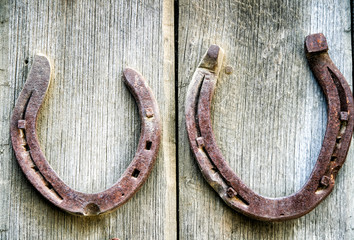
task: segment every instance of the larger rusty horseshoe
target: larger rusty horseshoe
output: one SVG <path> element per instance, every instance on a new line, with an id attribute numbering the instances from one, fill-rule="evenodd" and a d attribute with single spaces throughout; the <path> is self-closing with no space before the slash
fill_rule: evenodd
<path id="1" fill-rule="evenodd" d="M 353 110 L 353 98 L 348 83 L 329 57 L 327 42 L 323 34 L 314 34 L 306 37 L 305 44 L 305 51 L 310 66 L 326 97 L 328 108 L 327 128 L 320 153 L 311 175 L 303 187 L 293 195 L 279 198 L 267 198 L 256 193 L 242 182 L 226 162 L 216 142 L 212 127 L 210 110 L 212 98 L 223 57 L 223 50 L 215 44 L 211 46 L 202 60 L 194 74 L 187 93 L 185 110 L 186 124 L 190 146 L 192 150 L 204 177 L 225 202 L 233 209 L 252 218 L 265 221 L 279 221 L 297 218 L 304 215 L 312 210 L 324 199 L 328 196 L 333 189 L 338 171 L 344 163 L 351 141 L 354 123 Z"/>
<path id="2" fill-rule="evenodd" d="M 124 70 L 124 77 L 125 83 L 137 102 L 141 119 L 141 134 L 136 154 L 134 158 L 119 180 L 111 187 L 102 192 L 91 194 L 87 194 L 76 191 L 64 183 L 54 171 L 47 161 L 40 147 L 36 131 L 36 119 L 48 87 L 50 79 L 50 64 L 47 58 L 42 55 L 36 55 L 31 69 L 23 89 L 18 99 L 14 109 L 11 121 L 11 138 L 14 151 L 19 164 L 27 178 L 40 193 L 47 199 L 56 206 L 72 214 L 87 216 L 97 215 L 111 211 L 120 206 L 130 199 L 136 191 L 140 188 L 147 178 L 153 167 L 159 148 L 161 136 L 161 125 L 158 106 L 151 90 L 142 76 L 132 69 L 128 68 Z"/>

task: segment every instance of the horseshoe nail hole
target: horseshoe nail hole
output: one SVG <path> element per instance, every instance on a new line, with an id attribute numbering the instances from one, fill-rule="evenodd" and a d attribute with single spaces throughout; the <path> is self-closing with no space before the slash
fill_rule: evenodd
<path id="1" fill-rule="evenodd" d="M 63 200 L 63 197 L 60 196 L 58 192 L 56 192 L 54 188 L 50 189 L 49 189 L 52 194 L 58 198 L 58 199 Z"/>
<path id="2" fill-rule="evenodd" d="M 150 150 L 152 146 L 152 142 L 151 141 L 147 141 L 146 144 L 145 148 L 146 150 Z"/>
<path id="3" fill-rule="evenodd" d="M 88 203 L 90 204 L 87 204 L 84 210 L 84 215 L 89 216 L 98 215 L 100 212 L 99 206 L 97 204 L 93 203 Z"/>
<path id="4" fill-rule="evenodd" d="M 340 132 L 341 136 L 342 135 L 344 134 L 346 130 L 347 122 L 343 122 L 341 125 Z"/>
<path id="5" fill-rule="evenodd" d="M 315 192 L 315 194 L 323 194 L 325 191 L 324 192 L 325 188 L 324 186 L 321 186 L 317 188 Z"/>
<path id="6" fill-rule="evenodd" d="M 135 169 L 132 174 L 133 177 L 136 178 L 139 176 L 140 172 L 138 169 Z"/>
<path id="7" fill-rule="evenodd" d="M 47 181 L 46 185 L 48 189 L 53 189 L 53 186 L 48 182 Z"/>
<path id="8" fill-rule="evenodd" d="M 338 165 L 334 167 L 332 171 L 331 176 L 333 180 L 334 181 L 341 167 L 342 166 Z"/>
<path id="9" fill-rule="evenodd" d="M 337 157 L 336 156 L 332 156 L 331 159 L 331 161 L 336 161 L 337 159 Z"/>
<path id="10" fill-rule="evenodd" d="M 27 144 L 25 144 L 24 147 L 26 151 L 30 151 L 29 145 Z"/>
<path id="11" fill-rule="evenodd" d="M 238 194 L 236 197 L 236 199 L 238 199 L 239 200 L 247 206 L 249 205 L 248 201 L 246 201 L 243 197 Z"/>
<path id="12" fill-rule="evenodd" d="M 38 167 L 35 165 L 31 167 L 33 168 L 32 169 L 37 172 L 39 171 Z"/>

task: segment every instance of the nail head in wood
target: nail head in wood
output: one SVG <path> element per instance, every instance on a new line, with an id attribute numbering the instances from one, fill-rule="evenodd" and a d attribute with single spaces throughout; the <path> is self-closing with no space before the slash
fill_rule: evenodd
<path id="1" fill-rule="evenodd" d="M 340 120 L 343 121 L 348 121 L 348 112 L 343 111 L 341 112 L 340 113 Z"/>
<path id="2" fill-rule="evenodd" d="M 26 125 L 26 120 L 18 120 L 18 128 L 21 129 L 25 129 Z"/>
<path id="3" fill-rule="evenodd" d="M 231 187 L 229 187 L 226 192 L 228 196 L 228 197 L 232 198 L 236 196 L 237 196 L 237 192 Z"/>
<path id="4" fill-rule="evenodd" d="M 199 137 L 196 139 L 197 145 L 199 148 L 201 147 L 204 147 L 204 138 L 203 137 Z"/>
<path id="5" fill-rule="evenodd" d="M 321 179 L 321 184 L 326 187 L 328 186 L 330 182 L 330 178 L 327 176 L 323 176 Z"/>
<path id="6" fill-rule="evenodd" d="M 147 108 L 146 111 L 146 117 L 149 118 L 153 117 L 154 115 L 152 108 Z"/>

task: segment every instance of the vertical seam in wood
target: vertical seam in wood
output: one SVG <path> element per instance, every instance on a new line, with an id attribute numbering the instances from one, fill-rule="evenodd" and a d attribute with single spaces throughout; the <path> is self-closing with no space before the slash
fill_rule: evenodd
<path id="1" fill-rule="evenodd" d="M 164 155 L 164 169 L 166 176 L 166 204 L 164 208 L 166 214 L 165 219 L 167 220 L 164 224 L 165 228 L 164 231 L 164 239 L 176 239 L 178 228 L 178 218 L 177 193 L 178 191 L 176 179 L 177 179 L 176 172 L 177 174 L 176 143 L 175 141 L 177 133 L 176 124 L 177 119 L 174 119 L 177 110 L 175 109 L 177 96 L 175 96 L 176 92 L 175 74 L 175 62 L 174 64 L 175 56 L 174 41 L 175 33 L 174 26 L 175 28 L 174 17 L 174 0 L 164 0 L 162 5 L 163 11 L 162 22 L 163 44 L 164 58 L 163 76 L 164 90 L 167 96 L 171 98 L 169 102 L 164 103 L 164 108 L 166 113 L 163 119 L 164 134 L 163 135 L 162 144 Z M 171 132 L 170 136 L 166 134 L 166 129 Z"/>
<path id="2" fill-rule="evenodd" d="M 179 98 L 178 91 L 178 68 L 179 64 L 178 59 L 179 55 L 178 54 L 178 37 L 179 9 L 179 0 L 174 0 L 174 49 L 175 53 L 174 57 L 175 67 L 175 118 L 175 126 L 176 132 L 175 136 L 176 150 L 176 208 L 177 234 L 176 232 L 177 239 L 180 239 L 180 226 L 179 219 L 180 221 L 179 210 L 179 203 L 180 205 L 179 196 L 179 188 L 180 190 L 179 183 L 179 129 L 179 115 L 178 96 Z"/>
<path id="3" fill-rule="evenodd" d="M 351 48 L 352 54 L 352 66 L 354 66 L 354 41 L 353 43 L 354 39 L 354 29 L 353 31 L 354 23 L 354 2 L 352 1 L 350 1 L 351 20 L 351 44 L 352 50 Z M 354 78 L 354 67 L 352 67 L 352 79 L 351 84 L 353 90 Z"/>

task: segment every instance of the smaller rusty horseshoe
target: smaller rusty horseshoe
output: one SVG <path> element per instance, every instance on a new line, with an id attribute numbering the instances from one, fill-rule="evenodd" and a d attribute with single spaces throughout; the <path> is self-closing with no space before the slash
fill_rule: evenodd
<path id="1" fill-rule="evenodd" d="M 281 221 L 301 217 L 313 209 L 330 194 L 333 189 L 338 172 L 345 161 L 352 137 L 354 122 L 353 109 L 353 99 L 350 87 L 343 76 L 331 60 L 327 52 L 328 48 L 326 39 L 323 34 L 314 34 L 306 37 L 305 44 L 305 51 L 310 66 L 326 97 L 328 108 L 327 128 L 320 153 L 311 175 L 303 187 L 296 193 L 287 197 L 277 198 L 267 198 L 256 193 L 242 182 L 226 162 L 216 142 L 212 128 L 210 111 L 212 98 L 223 59 L 223 51 L 218 45 L 212 45 L 206 53 L 194 74 L 187 93 L 185 109 L 186 125 L 190 146 L 204 177 L 225 202 L 233 209 L 252 218 L 265 221 Z"/>
<path id="2" fill-rule="evenodd" d="M 11 121 L 11 136 L 12 144 L 16 157 L 21 168 L 28 179 L 37 190 L 48 200 L 56 206 L 65 211 L 73 214 L 87 216 L 97 215 L 114 210 L 130 199 L 138 190 L 146 180 L 153 167 L 159 148 L 161 136 L 161 125 L 158 106 L 151 90 L 142 76 L 132 69 L 128 68 L 124 70 L 124 81 L 137 103 L 142 124 L 141 129 L 141 134 L 136 154 L 134 158 L 117 183 L 102 192 L 91 194 L 87 194 L 76 191 L 64 183 L 50 166 L 43 153 L 40 147 L 36 131 L 36 122 L 38 113 L 49 85 L 51 68 L 47 57 L 40 55 L 36 55 L 31 69 L 23 89 L 18 99 L 14 109 Z"/>

